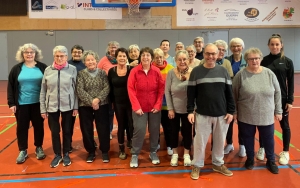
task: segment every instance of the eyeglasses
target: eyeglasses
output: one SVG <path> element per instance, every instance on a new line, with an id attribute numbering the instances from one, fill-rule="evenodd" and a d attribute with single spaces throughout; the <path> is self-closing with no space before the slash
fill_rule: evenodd
<path id="1" fill-rule="evenodd" d="M 204 42 L 200 41 L 196 41 L 193 43 L 199 43 L 200 44 Z"/>
<path id="2" fill-rule="evenodd" d="M 223 52 L 227 52 L 227 50 L 225 49 L 218 48 L 219 51 Z"/>
<path id="3" fill-rule="evenodd" d="M 80 54 L 78 55 L 82 54 L 82 51 L 74 51 L 71 53 L 76 54 Z"/>
<path id="4" fill-rule="evenodd" d="M 260 60 L 260 57 L 257 57 L 253 58 L 247 58 L 248 61 L 255 61 Z"/>
<path id="5" fill-rule="evenodd" d="M 61 58 L 61 59 L 65 57 L 67 55 L 55 55 L 54 57 L 58 59 Z"/>
<path id="6" fill-rule="evenodd" d="M 189 53 L 194 53 L 194 51 L 192 50 L 190 51 L 186 51 Z"/>
<path id="7" fill-rule="evenodd" d="M 27 51 L 23 52 L 23 53 L 27 55 L 30 54 L 35 54 L 35 52 L 33 51 L 30 52 Z"/>
<path id="8" fill-rule="evenodd" d="M 217 55 L 217 53 L 213 53 L 205 52 L 204 54 L 207 56 L 213 56 Z"/>
<path id="9" fill-rule="evenodd" d="M 241 45 L 232 45 L 231 48 L 241 48 L 243 46 Z"/>

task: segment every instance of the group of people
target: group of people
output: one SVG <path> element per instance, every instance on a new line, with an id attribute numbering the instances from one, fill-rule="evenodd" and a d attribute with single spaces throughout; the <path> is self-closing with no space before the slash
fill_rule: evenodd
<path id="1" fill-rule="evenodd" d="M 171 156 L 170 166 L 179 166 L 179 135 L 181 131 L 183 148 L 183 166 L 192 166 L 191 179 L 198 179 L 200 170 L 204 165 L 206 145 L 210 136 L 212 137 L 212 156 L 213 170 L 227 176 L 234 175 L 224 164 L 224 155 L 234 150 L 232 135 L 234 122 L 238 124 L 239 157 L 247 157 L 244 168 L 253 169 L 255 153 L 254 148 L 254 139 L 257 128 L 259 132 L 260 148 L 256 155 L 256 159 L 263 160 L 266 152 L 266 167 L 271 173 L 278 174 L 278 168 L 275 162 L 274 143 L 274 118 L 279 121 L 283 132 L 283 150 L 280 154 L 279 164 L 288 164 L 289 158 L 290 128 L 288 118 L 288 114 L 292 107 L 294 90 L 294 73 L 293 62 L 284 55 L 283 42 L 280 35 L 274 33 L 267 42 L 271 53 L 264 57 L 258 48 L 249 48 L 243 53 L 245 46 L 242 39 L 234 38 L 230 41 L 229 46 L 232 56 L 225 56 L 229 45 L 223 39 L 204 45 L 203 37 L 195 37 L 194 44 L 184 47 L 183 43 L 177 41 L 175 49 L 176 53 L 175 57 L 169 56 L 170 44 L 169 40 L 162 40 L 159 48 L 153 49 L 146 47 L 141 49 L 135 44 L 129 46 L 128 50 L 122 47 L 115 41 L 109 41 L 105 56 L 100 59 L 97 53 L 90 50 L 85 51 L 81 45 L 75 45 L 71 50 L 71 57 L 68 62 L 68 49 L 64 46 L 56 46 L 53 50 L 54 61 L 49 67 L 42 62 L 42 52 L 36 45 L 29 43 L 20 47 L 15 58 L 20 63 L 13 67 L 9 75 L 8 86 L 8 104 L 17 119 L 17 133 L 19 152 L 16 163 L 24 163 L 27 157 L 28 139 L 28 129 L 31 121 L 34 131 L 34 141 L 36 157 L 40 160 L 46 158 L 43 150 L 44 120 L 47 118 L 51 134 L 54 158 L 49 166 L 55 168 L 62 162 L 64 166 L 71 165 L 71 160 L 69 154 L 72 150 L 72 139 L 75 120 L 78 114 L 84 147 L 87 152 L 86 163 L 94 162 L 97 145 L 94 139 L 94 121 L 96 128 L 103 162 L 109 162 L 110 142 L 114 113 L 118 123 L 119 158 L 123 160 L 127 158 L 126 147 L 131 149 L 130 167 L 139 167 L 138 157 L 142 148 L 148 125 L 150 153 L 149 157 L 153 164 L 161 163 L 157 154 L 160 147 L 160 125 L 162 125 L 167 149 L 167 154 Z M 125 148 L 125 132 L 128 143 Z M 190 155 L 193 144 L 193 160 Z M 62 129 L 62 142 L 60 131 Z"/>

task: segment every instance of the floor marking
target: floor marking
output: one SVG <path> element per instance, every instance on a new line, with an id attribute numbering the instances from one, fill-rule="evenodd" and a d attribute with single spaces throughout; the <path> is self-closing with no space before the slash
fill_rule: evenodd
<path id="1" fill-rule="evenodd" d="M 275 136 L 276 136 L 281 139 L 279 140 L 282 140 L 282 133 L 278 132 L 280 131 L 275 130 L 274 132 Z M 291 145 L 291 142 L 289 146 L 295 149 L 300 152 L 300 149 L 296 147 L 292 144 Z"/>
<path id="2" fill-rule="evenodd" d="M 8 130 L 15 125 L 16 125 L 16 122 L 15 122 L 11 124 L 7 124 L 9 125 L 4 129 L 1 131 L 0 132 L 0 136 L 2 134 Z"/>
<path id="3" fill-rule="evenodd" d="M 10 118 L 14 117 L 15 119 L 15 116 L 0 116 L 0 118 Z"/>

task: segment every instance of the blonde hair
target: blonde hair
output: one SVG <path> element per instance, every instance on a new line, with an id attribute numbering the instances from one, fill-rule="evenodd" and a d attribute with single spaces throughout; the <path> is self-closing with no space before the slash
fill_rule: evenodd
<path id="1" fill-rule="evenodd" d="M 164 55 L 163 51 L 159 48 L 157 48 L 153 50 L 153 52 L 154 56 L 159 55 L 160 56 L 164 56 Z"/>

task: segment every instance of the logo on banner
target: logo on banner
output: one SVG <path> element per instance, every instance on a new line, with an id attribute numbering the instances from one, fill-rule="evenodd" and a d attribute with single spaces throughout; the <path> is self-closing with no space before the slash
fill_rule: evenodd
<path id="1" fill-rule="evenodd" d="M 222 0 L 221 3 L 232 3 L 232 1 L 230 0 Z"/>
<path id="2" fill-rule="evenodd" d="M 53 0 L 48 1 L 50 2 L 45 3 L 45 9 L 48 10 L 59 10 L 59 8 L 57 4 L 58 3 Z"/>
<path id="3" fill-rule="evenodd" d="M 188 13 L 186 14 L 190 16 L 194 15 L 198 15 L 198 13 L 196 12 L 194 12 L 193 8 L 189 9 L 182 9 L 182 11 Z"/>
<path id="4" fill-rule="evenodd" d="M 231 21 L 236 21 L 239 15 L 239 10 L 233 9 L 228 9 L 224 10 L 224 13 L 226 17 L 226 20 Z"/>
<path id="5" fill-rule="evenodd" d="M 194 4 L 194 1 L 196 0 L 184 0 L 184 4 L 189 5 Z"/>
<path id="6" fill-rule="evenodd" d="M 31 3 L 31 11 L 34 12 L 42 12 L 43 10 L 43 1 L 41 0 L 32 0 Z"/>
<path id="7" fill-rule="evenodd" d="M 248 2 L 249 4 L 249 0 L 238 0 L 237 2 L 241 4 L 239 5 L 247 5 Z"/>
<path id="8" fill-rule="evenodd" d="M 258 0 L 258 4 L 267 4 L 267 1 L 269 0 Z"/>
<path id="9" fill-rule="evenodd" d="M 205 4 L 213 4 L 214 0 L 203 0 L 201 1 Z"/>
<path id="10" fill-rule="evenodd" d="M 269 13 L 262 21 L 263 23 L 265 20 L 270 21 L 272 18 L 273 20 L 273 18 L 276 14 L 276 10 L 279 8 L 277 7 Z"/>
<path id="11" fill-rule="evenodd" d="M 219 9 L 219 8 L 212 9 L 210 8 L 206 8 L 204 11 L 204 15 L 207 19 L 209 21 L 216 21 L 218 15 Z"/>
<path id="12" fill-rule="evenodd" d="M 77 7 L 83 9 L 85 11 L 117 11 L 119 10 L 115 7 L 110 7 L 98 8 L 94 8 L 92 5 L 92 3 L 77 3 Z"/>
<path id="13" fill-rule="evenodd" d="M 283 15 L 284 19 L 288 19 L 292 18 L 292 17 L 294 13 L 294 7 L 287 7 L 289 8 L 285 8 L 283 11 Z"/>
<path id="14" fill-rule="evenodd" d="M 63 10 L 74 9 L 75 9 L 75 6 L 74 5 L 70 6 L 69 6 L 66 4 L 61 4 L 60 8 Z"/>
<path id="15" fill-rule="evenodd" d="M 247 18 L 245 20 L 250 22 L 254 22 L 260 19 L 257 18 L 258 14 L 259 16 L 259 10 L 255 8 L 249 8 L 245 10 L 244 13 L 244 14 Z"/>

